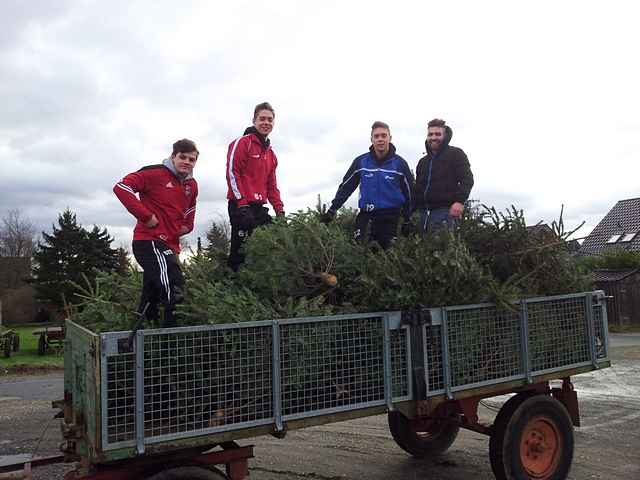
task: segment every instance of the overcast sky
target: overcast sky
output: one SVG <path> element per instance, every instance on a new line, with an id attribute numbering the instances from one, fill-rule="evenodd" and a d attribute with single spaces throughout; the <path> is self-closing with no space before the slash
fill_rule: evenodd
<path id="1" fill-rule="evenodd" d="M 635 2 L 541 1 L 334 2 L 274 1 L 46 1 L 0 0 L 0 214 L 17 207 L 41 229 L 49 232 L 59 213 L 69 207 L 85 227 L 106 226 L 120 246 L 129 246 L 134 220 L 112 194 L 112 186 L 126 174 L 167 157 L 174 141 L 185 136 L 196 140 L 201 154 L 195 173 L 200 190 L 193 244 L 213 219 L 226 218 L 226 146 L 250 124 L 254 104 L 267 100 L 276 108 L 276 124 L 270 139 L 279 158 L 278 181 L 287 212 L 314 206 L 318 193 L 328 202 L 353 158 L 368 149 L 371 122 L 378 119 L 390 124 L 397 151 L 414 169 L 425 148 L 426 123 L 433 117 L 445 118 L 455 131 L 451 143 L 466 150 L 476 179 L 471 197 L 503 210 L 512 204 L 524 210 L 529 224 L 557 219 L 562 203 L 568 227 L 588 222 L 580 233 L 586 235 L 618 200 L 640 196 L 640 169 L 636 164 L 640 150 L 639 16 Z"/>

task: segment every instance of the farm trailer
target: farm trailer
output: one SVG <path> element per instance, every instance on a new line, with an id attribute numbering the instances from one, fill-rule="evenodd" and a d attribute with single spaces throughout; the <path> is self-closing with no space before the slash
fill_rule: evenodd
<path id="1" fill-rule="evenodd" d="M 572 376 L 610 366 L 606 309 L 603 291 L 578 294 L 524 299 L 505 309 L 486 304 L 420 309 L 414 311 L 359 314 L 137 331 L 133 343 L 129 342 L 130 332 L 94 333 L 68 320 L 66 326 L 64 401 L 54 402 L 63 412 L 64 460 L 78 462 L 66 479 L 145 478 L 164 480 L 225 478 L 212 464 L 226 465 L 226 477 L 235 480 L 245 478 L 252 447 L 238 447 L 237 440 L 267 434 L 282 436 L 290 430 L 373 415 L 387 413 L 390 431 L 398 446 L 417 458 L 443 453 L 455 439 L 460 427 L 488 435 L 490 464 L 497 479 L 565 479 L 570 468 L 573 454 L 573 426 L 580 426 L 577 395 L 570 380 Z M 477 413 L 481 399 L 514 393 L 501 408 L 492 426 L 481 423 Z"/>

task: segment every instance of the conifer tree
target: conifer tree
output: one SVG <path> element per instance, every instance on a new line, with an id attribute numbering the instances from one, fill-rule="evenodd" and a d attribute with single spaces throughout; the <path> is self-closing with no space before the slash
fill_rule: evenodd
<path id="1" fill-rule="evenodd" d="M 91 231 L 85 230 L 77 221 L 75 213 L 67 209 L 58 216 L 58 226 L 54 225 L 51 235 L 42 231 L 42 240 L 37 246 L 34 256 L 34 283 L 39 300 L 62 306 L 65 301 L 73 303 L 75 288 L 72 283 L 85 284 L 84 275 L 92 283 L 98 271 L 114 272 L 119 270 L 118 251 L 110 246 L 113 240 L 105 229 L 100 230 L 96 225 Z"/>
<path id="2" fill-rule="evenodd" d="M 222 220 L 218 221 L 214 220 L 206 233 L 208 244 L 205 250 L 207 254 L 211 259 L 219 256 L 226 256 L 228 253 L 230 242 L 230 236 L 229 225 Z"/>

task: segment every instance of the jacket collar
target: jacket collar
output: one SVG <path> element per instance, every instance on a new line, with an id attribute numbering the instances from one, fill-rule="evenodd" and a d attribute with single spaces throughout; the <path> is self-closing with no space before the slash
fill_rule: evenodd
<path id="1" fill-rule="evenodd" d="M 380 164 L 384 163 L 385 162 L 396 154 L 396 150 L 395 146 L 391 143 L 389 145 L 389 150 L 386 155 L 382 159 L 378 159 L 373 146 L 372 144 L 369 148 L 369 151 L 372 158 Z"/>
<path id="2" fill-rule="evenodd" d="M 171 158 L 170 157 L 165 159 L 164 159 L 162 163 L 167 169 L 171 171 L 176 178 L 181 182 L 183 182 L 189 179 L 193 178 L 192 174 L 190 173 L 183 175 L 178 173 L 175 167 Z"/>
<path id="3" fill-rule="evenodd" d="M 254 126 L 249 127 L 244 130 L 244 135 L 252 135 L 265 149 L 269 147 L 270 145 L 270 139 L 267 138 L 260 134 Z"/>

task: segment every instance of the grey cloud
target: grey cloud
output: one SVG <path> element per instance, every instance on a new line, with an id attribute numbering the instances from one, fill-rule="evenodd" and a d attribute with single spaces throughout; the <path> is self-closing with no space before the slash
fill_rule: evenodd
<path id="1" fill-rule="evenodd" d="M 70 0 L 44 0 L 36 2 L 27 2 L 20 0 L 3 0 L 2 5 L 2 15 L 0 19 L 0 48 L 4 49 L 13 45 L 21 41 L 26 29 L 46 21 L 47 23 L 55 21 L 68 11 L 73 2 Z"/>

